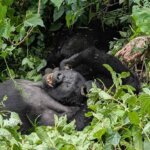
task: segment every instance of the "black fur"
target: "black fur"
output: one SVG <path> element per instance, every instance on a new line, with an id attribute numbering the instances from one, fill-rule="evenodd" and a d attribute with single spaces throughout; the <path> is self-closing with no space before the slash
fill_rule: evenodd
<path id="1" fill-rule="evenodd" d="M 80 94 L 81 92 L 81 88 L 84 84 L 85 83 L 85 79 L 78 73 L 72 70 L 62 71 L 57 70 L 53 72 L 54 76 L 54 80 L 58 80 L 57 77 L 58 73 L 63 75 L 59 82 L 58 81 L 54 81 L 56 84 L 52 87 L 48 88 L 45 84 L 47 82 L 34 82 L 26 80 L 19 79 L 13 80 L 15 81 L 9 80 L 4 82 L 0 84 L 0 99 L 2 100 L 5 95 L 9 98 L 4 102 L 5 107 L 4 109 L 18 113 L 23 123 L 22 130 L 27 130 L 30 126 L 29 118 L 32 122 L 38 117 L 39 117 L 38 121 L 40 125 L 54 125 L 54 114 L 59 115 L 57 116 L 67 115 L 68 121 L 70 121 L 74 119 L 76 119 L 76 121 L 77 129 L 81 129 L 85 126 L 84 122 L 86 119 L 82 112 L 83 112 L 81 108 L 85 107 L 84 112 L 86 109 L 86 103 L 82 100 L 84 100 L 84 97 Z M 82 124 L 81 125 L 80 121 L 83 120 Z"/>
<path id="2" fill-rule="evenodd" d="M 75 54 L 69 58 L 68 59 L 64 59 L 60 64 L 60 68 L 63 69 L 64 69 L 67 64 L 70 67 L 74 68 L 79 65 L 82 64 L 86 66 L 93 71 L 91 71 L 92 74 L 89 73 L 91 78 L 90 79 L 96 78 L 100 78 L 104 83 L 107 87 L 110 87 L 113 83 L 110 72 L 103 66 L 103 64 L 107 64 L 111 66 L 115 72 L 119 73 L 124 72 L 130 72 L 130 76 L 127 78 L 123 80 L 123 84 L 127 84 L 133 86 L 136 90 L 137 94 L 139 92 L 140 88 L 140 84 L 138 79 L 136 75 L 135 75 L 124 65 L 116 58 L 111 55 L 107 54 L 102 51 L 100 51 L 96 48 L 94 47 L 90 47 L 79 53 Z M 81 74 L 84 74 L 81 69 Z"/>

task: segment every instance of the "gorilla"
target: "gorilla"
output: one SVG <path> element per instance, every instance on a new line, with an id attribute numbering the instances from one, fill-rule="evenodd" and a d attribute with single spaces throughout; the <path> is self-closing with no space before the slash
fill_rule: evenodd
<path id="1" fill-rule="evenodd" d="M 26 80 L 18 79 L 12 80 L 8 80 L 0 84 L 0 99 L 2 100 L 5 95 L 7 96 L 7 100 L 3 102 L 5 106 L 4 109 L 18 113 L 20 117 L 23 124 L 21 130 L 25 131 L 31 127 L 31 121 L 33 122 L 38 117 L 38 125 L 54 125 L 54 114 L 59 115 L 57 116 L 67 115 L 68 121 L 76 120 L 76 126 L 78 130 L 82 129 L 89 123 L 89 119 L 85 118 L 84 114 L 87 110 L 85 98 L 81 93 L 81 88 L 85 85 L 85 81 L 84 77 L 77 72 L 70 70 L 55 70 L 51 73 L 47 73 L 43 78 L 43 81 L 38 82 L 34 82 Z"/>
<path id="2" fill-rule="evenodd" d="M 57 36 L 59 37 L 55 43 L 57 43 L 57 44 L 54 49 L 50 51 L 47 60 L 47 66 L 52 68 L 53 67 L 58 67 L 60 62 L 61 61 L 66 58 L 68 58 L 75 54 L 84 50 L 92 46 L 96 47 L 97 48 L 106 53 L 109 49 L 109 42 L 115 37 L 119 37 L 119 33 L 114 29 L 107 28 L 107 30 L 103 31 L 104 30 L 100 30 L 99 23 L 100 22 L 95 22 L 92 26 L 96 27 L 94 26 L 98 25 L 97 29 L 90 28 L 84 29 L 75 29 L 69 33 L 65 33 L 62 35 Z M 87 71 L 88 73 L 88 70 L 84 70 Z"/>
<path id="3" fill-rule="evenodd" d="M 130 85 L 134 87 L 136 91 L 136 93 L 139 93 L 140 87 L 140 83 L 137 76 L 129 70 L 129 68 L 124 65 L 115 57 L 111 55 L 107 54 L 102 51 L 101 51 L 94 47 L 90 47 L 80 52 L 75 54 L 68 58 L 63 60 L 60 64 L 60 68 L 64 70 L 67 65 L 70 69 L 70 67 L 76 70 L 76 67 L 81 65 L 80 64 L 84 65 L 84 66 L 89 68 L 90 71 L 88 72 L 88 79 L 92 80 L 96 78 L 98 78 L 102 80 L 107 88 L 111 87 L 113 85 L 113 81 L 111 75 L 111 74 L 103 65 L 103 64 L 107 64 L 111 66 L 116 73 L 126 72 L 130 72 L 130 76 L 124 79 L 123 80 L 123 84 L 125 84 Z M 77 71 L 79 71 L 87 80 L 87 77 L 85 76 L 84 75 L 84 71 L 85 70 L 81 69 Z"/>
<path id="4" fill-rule="evenodd" d="M 107 88 L 111 87 L 113 83 L 113 81 L 110 73 L 103 65 L 103 64 L 107 64 L 111 66 L 115 72 L 119 73 L 124 72 L 130 72 L 130 77 L 123 79 L 123 84 L 127 84 L 133 86 L 135 89 L 137 94 L 139 92 L 140 88 L 140 83 L 137 76 L 126 66 L 119 60 L 115 57 L 106 53 L 106 49 L 101 45 L 105 45 L 101 40 L 97 44 L 98 38 L 98 37 L 89 36 L 93 34 L 88 32 L 87 34 L 83 33 L 78 33 L 66 40 L 63 44 L 60 50 L 56 55 L 52 55 L 50 60 L 54 59 L 59 61 L 54 65 L 59 66 L 63 71 L 66 67 L 65 66 L 71 67 L 73 69 L 81 74 L 87 81 L 91 81 L 88 86 L 90 89 L 92 81 L 97 78 L 101 79 Z M 101 88 L 103 86 L 96 82 Z M 54 63 L 52 61 L 51 64 L 53 64 Z"/>

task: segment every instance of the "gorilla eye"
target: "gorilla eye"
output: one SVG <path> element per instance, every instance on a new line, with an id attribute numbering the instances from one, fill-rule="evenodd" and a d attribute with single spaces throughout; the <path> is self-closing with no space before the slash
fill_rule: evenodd
<path id="1" fill-rule="evenodd" d="M 58 73 L 57 78 L 58 80 L 62 80 L 63 76 L 62 73 Z"/>

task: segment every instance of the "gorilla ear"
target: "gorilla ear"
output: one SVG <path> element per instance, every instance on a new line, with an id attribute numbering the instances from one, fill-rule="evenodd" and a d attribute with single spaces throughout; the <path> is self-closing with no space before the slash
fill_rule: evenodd
<path id="1" fill-rule="evenodd" d="M 81 89 L 81 95 L 86 96 L 88 92 L 86 86 L 82 86 Z"/>
<path id="2" fill-rule="evenodd" d="M 86 82 L 85 83 L 81 88 L 81 95 L 86 96 L 89 92 L 92 87 L 92 82 L 94 81 L 90 80 Z"/>

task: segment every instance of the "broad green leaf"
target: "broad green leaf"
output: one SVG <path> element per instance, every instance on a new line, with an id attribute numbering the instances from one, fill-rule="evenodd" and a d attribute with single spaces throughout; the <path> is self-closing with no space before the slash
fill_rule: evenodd
<path id="1" fill-rule="evenodd" d="M 60 149 L 63 150 L 76 150 L 74 146 L 75 145 L 68 144 L 64 144 L 66 145 L 62 145 L 64 146 Z"/>
<path id="2" fill-rule="evenodd" d="M 63 6 L 61 6 L 60 9 L 56 8 L 54 9 L 53 18 L 54 22 L 60 18 L 64 13 L 64 11 L 65 11 Z"/>
<path id="3" fill-rule="evenodd" d="M 11 134 L 8 130 L 4 128 L 0 128 L 0 137 L 5 137 L 7 139 L 11 139 L 12 135 Z"/>
<path id="4" fill-rule="evenodd" d="M 127 99 L 127 103 L 129 106 L 133 106 L 134 107 L 135 106 L 137 101 L 137 97 L 135 96 L 131 96 Z"/>
<path id="5" fill-rule="evenodd" d="M 21 125 L 22 124 L 18 114 L 14 112 L 11 112 L 10 118 L 5 120 L 4 121 L 4 126 L 7 127 L 14 127 L 20 124 Z"/>
<path id="6" fill-rule="evenodd" d="M 104 91 L 100 91 L 99 94 L 100 97 L 105 100 L 112 99 L 114 98 L 106 92 Z"/>
<path id="7" fill-rule="evenodd" d="M 95 133 L 94 134 L 93 136 L 96 138 L 100 140 L 102 136 L 106 133 L 106 129 L 104 128 L 102 129 L 101 129 Z"/>
<path id="8" fill-rule="evenodd" d="M 150 106 L 150 95 L 148 94 L 141 94 L 138 99 L 140 100 L 141 106 L 141 113 L 144 115 L 149 114 L 150 116 L 150 108 L 149 110 Z"/>
<path id="9" fill-rule="evenodd" d="M 41 80 L 42 78 L 41 74 L 34 76 L 32 79 L 36 82 Z"/>
<path id="10" fill-rule="evenodd" d="M 28 65 L 28 67 L 31 67 L 29 68 L 34 69 L 34 65 L 33 62 L 30 61 L 30 59 L 26 58 L 25 57 L 22 61 L 22 65 Z"/>
<path id="11" fill-rule="evenodd" d="M 35 149 L 38 150 L 57 150 L 55 149 L 49 148 L 48 144 L 47 144 L 43 142 L 42 144 L 36 146 Z"/>
<path id="12" fill-rule="evenodd" d="M 0 2 L 0 24 L 1 22 L 5 17 L 7 12 L 7 7 L 2 5 Z"/>
<path id="13" fill-rule="evenodd" d="M 143 132 L 148 132 L 150 135 L 150 122 L 148 122 L 144 127 Z"/>
<path id="14" fill-rule="evenodd" d="M 59 9 L 62 4 L 64 0 L 51 0 L 52 3 Z"/>
<path id="15" fill-rule="evenodd" d="M 77 18 L 77 13 L 76 13 L 73 11 L 67 11 L 66 14 L 66 18 L 65 16 L 67 27 L 68 27 L 72 26 L 75 22 Z"/>
<path id="16" fill-rule="evenodd" d="M 131 111 L 133 112 L 128 112 L 128 116 L 131 123 L 137 125 L 139 125 L 140 122 L 139 117 L 137 113 L 138 112 Z"/>
<path id="17" fill-rule="evenodd" d="M 39 14 L 32 14 L 28 19 L 24 21 L 24 26 L 27 27 L 35 27 L 39 25 L 40 26 L 44 27 L 43 21 L 42 20 Z"/>
<path id="18" fill-rule="evenodd" d="M 120 74 L 121 78 L 126 78 L 130 76 L 130 72 L 123 72 Z"/>
<path id="19" fill-rule="evenodd" d="M 150 148 L 150 141 L 148 140 L 144 140 L 144 149 L 142 150 L 149 150 Z"/>
<path id="20" fill-rule="evenodd" d="M 33 132 L 34 133 L 32 133 L 28 136 L 26 136 L 26 140 L 28 140 L 28 141 L 33 143 L 34 144 L 38 144 L 40 141 L 41 143 L 41 141 L 37 134 Z"/>
<path id="21" fill-rule="evenodd" d="M 135 150 L 143 150 L 143 145 L 142 134 L 140 129 L 136 127 L 134 127 L 132 131 L 133 141 L 134 146 Z"/>
<path id="22" fill-rule="evenodd" d="M 111 74 L 113 80 L 113 84 L 114 83 L 117 88 L 119 84 L 119 83 L 117 79 L 117 74 L 116 73 L 111 66 L 107 64 L 103 64 L 103 65 Z"/>
<path id="23" fill-rule="evenodd" d="M 144 88 L 142 89 L 145 93 L 150 95 L 150 89 L 148 88 Z"/>
<path id="24" fill-rule="evenodd" d="M 110 136 L 109 141 L 112 145 L 117 146 L 119 144 L 121 137 L 119 133 L 117 132 L 114 133 Z"/>
<path id="25" fill-rule="evenodd" d="M 5 25 L 2 35 L 4 38 L 9 39 L 12 31 L 13 33 L 15 31 L 15 27 L 10 24 L 10 20 L 5 20 Z"/>
<path id="26" fill-rule="evenodd" d="M 37 69 L 37 73 L 38 72 L 43 68 L 45 67 L 47 63 L 45 59 L 42 59 L 41 62 L 36 69 Z"/>
<path id="27" fill-rule="evenodd" d="M 133 6 L 133 10 L 132 8 L 133 11 L 132 16 L 135 22 L 137 27 L 139 27 L 136 29 L 140 31 L 138 32 L 142 32 L 149 35 L 150 33 L 149 26 L 150 28 L 149 24 L 150 26 L 150 8 L 144 7 L 140 8 L 142 7 Z"/>

